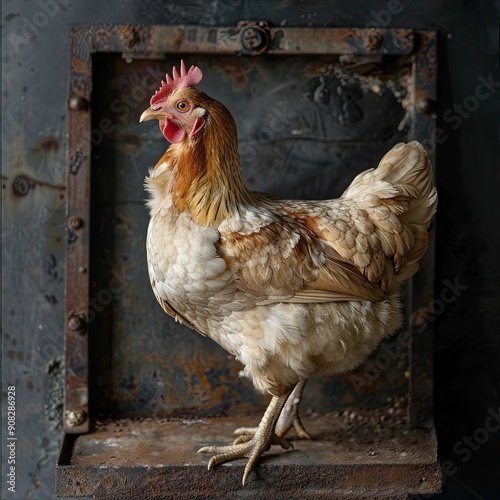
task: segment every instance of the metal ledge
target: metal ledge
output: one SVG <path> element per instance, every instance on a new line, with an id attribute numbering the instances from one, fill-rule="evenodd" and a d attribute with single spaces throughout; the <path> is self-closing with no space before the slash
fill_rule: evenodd
<path id="1" fill-rule="evenodd" d="M 77 436 L 67 434 L 56 470 L 56 491 L 59 496 L 92 496 L 97 500 L 146 498 L 151 499 L 212 498 L 223 499 L 246 498 L 283 498 L 312 497 L 316 498 L 403 499 L 409 494 L 425 494 L 440 491 L 441 473 L 436 457 L 436 443 L 434 430 L 410 429 L 398 422 L 371 421 L 349 410 L 341 414 L 306 417 L 305 424 L 315 439 L 293 441 L 294 449 L 287 451 L 274 447 L 262 457 L 244 489 L 241 484 L 245 460 L 238 460 L 207 470 L 209 455 L 197 455 L 196 450 L 207 444 L 226 444 L 230 439 L 234 429 L 258 421 L 258 417 L 219 418 L 190 421 L 123 420 L 103 423 L 93 433 Z"/>

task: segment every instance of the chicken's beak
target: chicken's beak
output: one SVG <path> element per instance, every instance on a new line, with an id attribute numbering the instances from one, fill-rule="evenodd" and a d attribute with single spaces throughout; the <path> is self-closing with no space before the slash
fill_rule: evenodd
<path id="1" fill-rule="evenodd" d="M 140 117 L 139 122 L 142 122 L 154 119 L 162 120 L 165 119 L 165 114 L 159 111 L 156 111 L 151 108 L 148 108 L 142 113 Z"/>

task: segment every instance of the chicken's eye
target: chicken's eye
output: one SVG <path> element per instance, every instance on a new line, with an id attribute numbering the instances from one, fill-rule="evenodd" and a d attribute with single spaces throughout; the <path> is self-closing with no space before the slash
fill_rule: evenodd
<path id="1" fill-rule="evenodd" d="M 176 106 L 178 110 L 182 112 L 186 112 L 189 108 L 189 105 L 187 101 L 186 100 L 182 100 L 178 102 L 177 102 Z"/>

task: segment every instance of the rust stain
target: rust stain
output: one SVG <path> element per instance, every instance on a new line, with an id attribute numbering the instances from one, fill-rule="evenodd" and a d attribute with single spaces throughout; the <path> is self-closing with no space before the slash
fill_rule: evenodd
<path id="1" fill-rule="evenodd" d="M 373 29 L 368 30 L 364 29 L 362 30 L 353 30 L 353 35 L 360 39 L 365 47 L 370 51 L 374 51 L 379 49 L 382 45 L 384 38 L 382 34 L 379 30 Z"/>
<path id="2" fill-rule="evenodd" d="M 88 63 L 76 57 L 72 57 L 71 60 L 71 66 L 72 72 L 83 75 L 90 76 L 90 71 Z"/>
<path id="3" fill-rule="evenodd" d="M 101 48 L 105 49 L 111 46 L 112 44 L 112 35 L 111 31 L 103 27 L 101 27 L 96 31 L 94 36 L 96 44 L 100 46 Z"/>
<path id="4" fill-rule="evenodd" d="M 40 141 L 33 149 L 33 153 L 56 153 L 59 149 L 59 142 L 57 137 L 53 136 L 48 136 Z"/>
<path id="5" fill-rule="evenodd" d="M 123 25 L 125 26 L 120 26 L 116 29 L 116 33 L 120 36 L 123 44 L 130 49 L 137 45 L 141 41 L 141 37 L 139 31 L 134 27 L 130 25 Z"/>
<path id="6" fill-rule="evenodd" d="M 249 74 L 254 66 L 250 61 L 246 61 L 243 59 L 231 56 L 215 59 L 212 64 L 214 69 L 218 70 L 222 75 L 224 79 L 232 79 L 233 81 L 232 89 L 236 91 L 241 91 L 248 85 L 249 79 Z"/>
<path id="7" fill-rule="evenodd" d="M 178 35 L 174 40 L 174 47 L 176 52 L 179 52 L 182 45 L 186 37 L 186 35 L 185 31 L 179 31 Z"/>

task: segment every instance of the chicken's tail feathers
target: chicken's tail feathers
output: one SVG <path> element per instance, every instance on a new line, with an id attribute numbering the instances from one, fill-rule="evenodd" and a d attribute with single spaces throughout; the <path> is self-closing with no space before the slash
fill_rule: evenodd
<path id="1" fill-rule="evenodd" d="M 408 198 L 409 205 L 401 216 L 402 220 L 411 224 L 428 227 L 437 207 L 437 191 L 433 183 L 432 172 L 432 167 L 425 149 L 419 142 L 413 141 L 406 144 L 400 142 L 383 157 L 375 171 L 377 177 L 384 181 L 388 182 L 400 190 L 402 194 Z"/>
<path id="2" fill-rule="evenodd" d="M 382 205 L 386 206 L 410 223 L 416 222 L 429 224 L 436 210 L 437 202 L 437 192 L 432 179 L 432 168 L 425 149 L 419 142 L 413 141 L 408 143 L 399 143 L 384 155 L 376 169 L 370 169 L 359 174 L 343 194 L 342 198 L 366 199 L 367 202 L 374 201 L 368 197 L 377 197 Z"/>
<path id="3" fill-rule="evenodd" d="M 399 229 L 388 226 L 390 240 L 402 240 L 404 250 L 396 267 L 396 280 L 399 281 L 408 277 L 418 269 L 418 261 L 425 253 L 428 243 L 428 229 L 437 206 L 437 191 L 433 183 L 432 174 L 432 168 L 425 149 L 419 142 L 413 141 L 406 144 L 400 143 L 393 147 L 381 160 L 377 168 L 365 171 L 358 175 L 343 194 L 342 198 L 358 200 L 358 205 L 364 208 L 369 212 L 376 211 L 378 207 L 391 213 L 397 217 L 402 225 Z M 382 230 L 383 226 L 377 221 Z M 389 220 L 394 220 L 392 216 Z"/>

